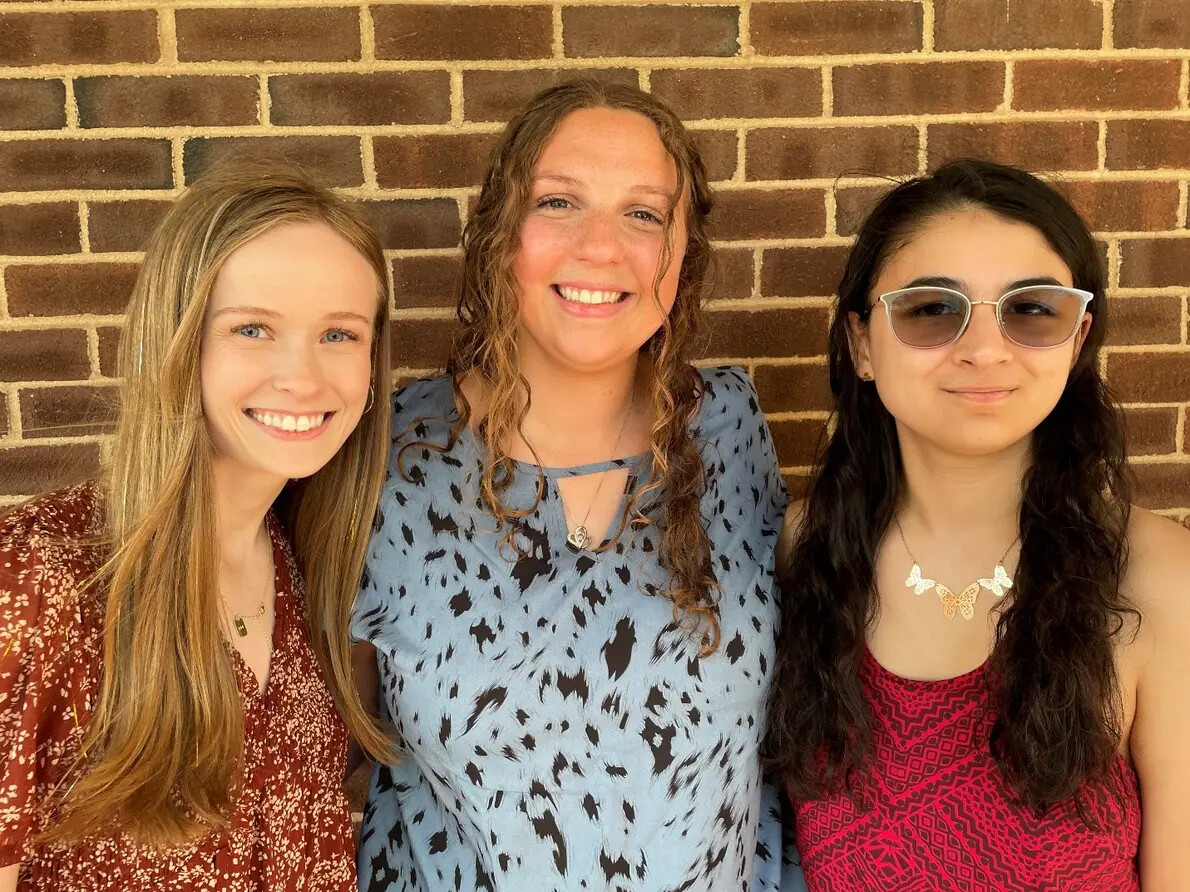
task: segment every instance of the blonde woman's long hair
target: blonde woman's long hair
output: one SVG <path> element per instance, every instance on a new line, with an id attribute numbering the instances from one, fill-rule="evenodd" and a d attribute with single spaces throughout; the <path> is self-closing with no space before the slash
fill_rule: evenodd
<path id="1" fill-rule="evenodd" d="M 670 578 L 664 594 L 673 601 L 676 621 L 700 632 L 704 655 L 716 651 L 720 635 L 710 541 L 700 513 L 705 471 L 700 452 L 688 431 L 700 398 L 699 378 L 690 363 L 698 339 L 701 308 L 714 274 L 706 220 L 713 199 L 695 142 L 678 117 L 660 100 L 634 87 L 578 78 L 540 92 L 507 126 L 489 164 L 480 195 L 464 234 L 464 270 L 457 312 L 461 328 L 448 366 L 460 415 L 446 448 L 451 448 L 472 414 L 460 383 L 464 377 L 477 383 L 486 400 L 486 411 L 475 427 L 487 456 L 480 483 L 480 496 L 509 540 L 513 542 L 519 521 L 537 506 L 520 511 L 503 502 L 517 466 L 507 450 L 521 431 L 531 398 L 530 387 L 518 364 L 519 298 L 513 269 L 522 224 L 531 199 L 532 171 L 544 147 L 564 117 L 578 109 L 607 108 L 636 112 L 651 121 L 676 168 L 677 182 L 664 225 L 664 245 L 653 283 L 653 298 L 660 308 L 658 287 L 671 263 L 681 264 L 676 299 L 658 332 L 641 348 L 653 364 L 648 397 L 653 419 L 650 445 L 652 472 L 627 503 L 618 528 L 650 524 L 642 506 L 653 505 L 660 519 L 659 562 Z M 684 256 L 673 256 L 674 213 L 685 206 L 687 245 Z"/>
<path id="2" fill-rule="evenodd" d="M 390 420 L 386 397 L 390 384 L 388 291 L 385 260 L 378 239 L 362 213 L 295 170 L 279 163 L 238 160 L 221 165 L 200 179 L 173 207 L 151 237 L 130 302 L 120 346 L 120 414 L 103 482 L 108 560 L 91 581 L 106 597 L 101 686 L 72 784 L 60 805 L 61 818 L 44 836 L 51 842 L 121 832 L 153 845 L 182 845 L 206 831 L 226 826 L 240 780 L 244 723 L 232 663 L 220 630 L 212 444 L 201 411 L 199 361 L 204 318 L 215 275 L 232 252 L 271 227 L 285 223 L 320 223 L 340 234 L 371 263 L 378 281 L 371 384 L 377 397 L 335 456 L 317 473 L 286 490 L 287 519 L 299 567 L 305 578 L 307 618 L 312 646 L 336 704 L 351 733 L 371 755 L 384 759 L 391 749 L 387 733 L 364 706 L 353 682 L 348 642 L 349 615 L 362 572 L 364 552 L 385 472 Z"/>

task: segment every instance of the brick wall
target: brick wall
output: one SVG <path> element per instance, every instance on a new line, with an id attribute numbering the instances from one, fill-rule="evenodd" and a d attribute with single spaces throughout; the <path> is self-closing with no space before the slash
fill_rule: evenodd
<path id="1" fill-rule="evenodd" d="M 668 99 L 698 133 L 720 199 L 714 228 L 725 274 L 712 305 L 708 360 L 742 362 L 755 375 L 787 471 L 795 482 L 804 470 L 827 407 L 823 349 L 829 298 L 857 218 L 889 177 L 919 173 L 953 154 L 984 154 L 1056 176 L 1102 238 L 1110 272 L 1114 332 L 1103 360 L 1109 380 L 1127 406 L 1142 503 L 1190 522 L 1190 343 L 1187 338 L 1190 261 L 1186 190 L 1190 179 L 1190 0 L 799 0 L 795 2 L 499 2 L 488 5 L 302 0 L 281 3 L 205 0 L 10 0 L 0 6 L 0 505 L 95 468 L 102 454 L 120 316 L 147 232 L 171 200 L 217 155 L 243 144 L 279 150 L 373 207 L 388 250 L 396 289 L 394 353 L 402 376 L 439 366 L 448 340 L 460 234 L 488 150 L 504 119 L 538 88 L 576 71 L 633 82 Z"/>

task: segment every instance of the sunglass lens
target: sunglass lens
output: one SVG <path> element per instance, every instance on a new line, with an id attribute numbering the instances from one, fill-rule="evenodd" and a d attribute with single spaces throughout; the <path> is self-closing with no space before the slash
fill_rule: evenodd
<path id="1" fill-rule="evenodd" d="M 941 346 L 951 342 L 962 328 L 970 308 L 961 295 L 941 289 L 916 288 L 895 294 L 889 302 L 889 315 L 893 332 L 900 341 L 910 346 L 927 348 Z"/>
<path id="2" fill-rule="evenodd" d="M 1021 346 L 1036 347 L 1051 347 L 1063 343 L 1073 334 L 1080 319 L 1084 303 L 1081 296 L 1069 290 L 1045 286 L 1040 286 L 1021 290 L 1007 297 L 1002 304 L 1001 312 L 1005 334 Z"/>

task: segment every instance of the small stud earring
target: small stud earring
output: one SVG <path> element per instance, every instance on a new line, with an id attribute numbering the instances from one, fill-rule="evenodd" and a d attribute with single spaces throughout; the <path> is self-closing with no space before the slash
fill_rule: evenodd
<path id="1" fill-rule="evenodd" d="M 870 381 L 874 380 L 874 376 L 870 373 L 866 372 L 861 375 L 862 380 L 870 382 Z"/>

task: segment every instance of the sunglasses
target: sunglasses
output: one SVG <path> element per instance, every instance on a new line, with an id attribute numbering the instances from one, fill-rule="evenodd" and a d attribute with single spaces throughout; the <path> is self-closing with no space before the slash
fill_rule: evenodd
<path id="1" fill-rule="evenodd" d="M 982 304 L 995 305 L 997 322 L 1004 337 L 1021 347 L 1048 348 L 1064 344 L 1074 336 L 1094 295 L 1084 290 L 1053 285 L 1032 285 L 1008 291 L 994 301 L 973 301 L 960 291 L 938 286 L 920 286 L 905 288 L 880 295 L 878 301 L 884 305 L 892 332 L 899 342 L 909 347 L 930 348 L 947 346 L 957 341 L 968 328 L 973 306 Z"/>

